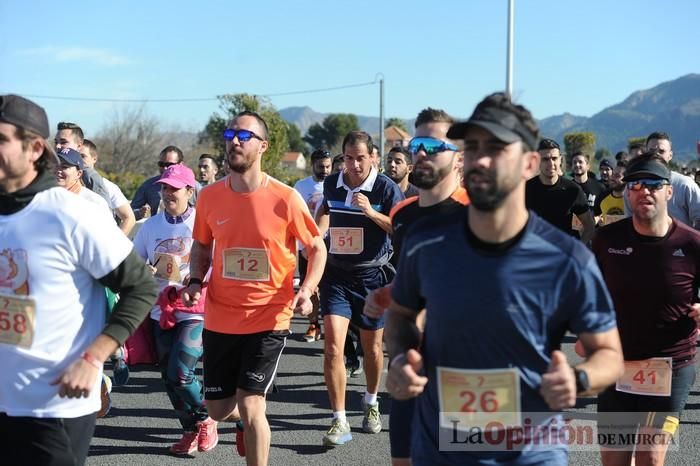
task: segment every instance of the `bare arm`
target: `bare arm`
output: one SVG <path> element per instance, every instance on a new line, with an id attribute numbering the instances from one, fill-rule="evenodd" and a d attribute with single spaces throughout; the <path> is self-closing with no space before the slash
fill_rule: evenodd
<path id="1" fill-rule="evenodd" d="M 315 220 L 319 228 L 321 238 L 324 238 L 329 228 L 330 218 L 328 210 L 326 205 L 322 204 L 316 213 Z"/>
<path id="2" fill-rule="evenodd" d="M 577 214 L 578 219 L 580 220 L 583 226 L 583 230 L 581 235 L 581 239 L 584 244 L 588 245 L 592 239 L 595 232 L 595 222 L 591 213 L 589 209 L 587 211 L 581 214 Z"/>
<path id="3" fill-rule="evenodd" d="M 135 217 L 134 213 L 129 204 L 125 204 L 114 209 L 117 216 L 121 221 L 120 228 L 124 234 L 128 236 L 130 232 L 135 224 Z"/>
<path id="4" fill-rule="evenodd" d="M 421 354 L 416 350 L 420 341 L 420 332 L 416 324 L 417 313 L 392 301 L 386 314 L 385 339 L 391 362 L 388 371 L 386 386 L 393 398 L 404 400 L 415 397 L 422 393 L 428 380 L 422 373 L 423 363 Z"/>
<path id="5" fill-rule="evenodd" d="M 201 296 L 201 283 L 191 283 L 193 279 L 198 280 L 201 282 L 204 278 L 211 265 L 212 244 L 205 245 L 194 239 L 190 254 L 190 282 L 182 294 L 182 300 L 188 306 L 192 306 L 197 304 Z"/>
<path id="6" fill-rule="evenodd" d="M 305 280 L 301 285 L 292 303 L 292 307 L 293 311 L 305 315 L 311 314 L 312 308 L 312 303 L 310 299 L 314 293 L 322 277 L 325 267 L 327 255 L 325 244 L 321 236 L 317 236 L 310 245 L 305 247 L 308 257 L 308 262 L 306 276 Z"/>
<path id="7" fill-rule="evenodd" d="M 612 384 L 623 374 L 624 366 L 623 355 L 618 330 L 615 328 L 608 331 L 600 333 L 583 333 L 578 336 L 588 356 L 584 362 L 575 367 L 578 369 L 585 370 L 592 388 L 583 395 L 593 395 L 599 393 Z"/>
<path id="8" fill-rule="evenodd" d="M 391 235 L 393 231 L 390 217 L 374 210 L 368 198 L 363 193 L 354 193 L 352 200 L 352 205 L 361 209 L 366 217 L 370 219 L 383 230 Z"/>

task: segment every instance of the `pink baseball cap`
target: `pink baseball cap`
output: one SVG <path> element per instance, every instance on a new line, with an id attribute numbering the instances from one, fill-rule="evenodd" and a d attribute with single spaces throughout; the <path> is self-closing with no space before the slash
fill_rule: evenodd
<path id="1" fill-rule="evenodd" d="M 195 187 L 196 183 L 193 171 L 182 163 L 168 166 L 156 182 L 166 184 L 175 188 L 178 189 L 185 187 Z"/>

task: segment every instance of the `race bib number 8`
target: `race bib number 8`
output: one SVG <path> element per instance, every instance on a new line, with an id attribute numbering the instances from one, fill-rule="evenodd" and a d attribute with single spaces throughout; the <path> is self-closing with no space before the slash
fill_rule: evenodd
<path id="1" fill-rule="evenodd" d="M 36 304 L 34 300 L 25 296 L 8 295 L 0 293 L 0 343 L 4 343 L 24 348 L 30 348 L 33 341 L 35 326 Z"/>
<path id="2" fill-rule="evenodd" d="M 437 367 L 438 381 L 438 391 L 440 407 L 440 423 L 442 428 L 465 430 L 475 427 L 486 429 L 487 425 L 492 428 L 500 424 L 503 428 L 521 425 L 520 392 L 519 372 L 516 368 L 471 370 L 443 367 Z"/>
<path id="3" fill-rule="evenodd" d="M 267 253 L 264 249 L 242 248 L 231 248 L 223 251 L 224 257 L 223 277 L 229 279 L 251 281 L 270 281 L 270 268 Z"/>
<path id="4" fill-rule="evenodd" d="M 180 267 L 181 261 L 179 256 L 166 253 L 156 253 L 154 259 L 156 270 L 156 277 L 173 282 L 182 283 L 182 278 L 180 272 Z"/>
<path id="5" fill-rule="evenodd" d="M 342 228 L 334 227 L 330 229 L 330 253 L 337 254 L 358 254 L 362 253 L 364 248 L 363 241 L 363 228 Z"/>
<path id="6" fill-rule="evenodd" d="M 672 362 L 672 358 L 652 358 L 647 360 L 635 361 L 624 361 L 625 368 L 623 376 L 616 382 L 616 390 L 623 392 L 651 396 L 670 396 L 671 392 Z"/>

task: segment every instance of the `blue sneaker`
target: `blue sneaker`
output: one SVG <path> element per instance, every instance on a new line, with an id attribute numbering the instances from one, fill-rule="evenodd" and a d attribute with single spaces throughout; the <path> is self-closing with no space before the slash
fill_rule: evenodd
<path id="1" fill-rule="evenodd" d="M 113 369 L 114 385 L 118 386 L 122 386 L 127 384 L 129 379 L 130 374 L 129 369 L 123 358 L 118 358 L 113 361 Z"/>

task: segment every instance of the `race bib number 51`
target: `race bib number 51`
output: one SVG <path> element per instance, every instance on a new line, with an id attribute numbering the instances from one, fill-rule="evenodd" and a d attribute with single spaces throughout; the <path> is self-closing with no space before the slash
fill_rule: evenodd
<path id="1" fill-rule="evenodd" d="M 270 267 L 267 253 L 264 249 L 246 248 L 231 248 L 223 251 L 223 277 L 229 279 L 249 281 L 270 281 Z"/>
<path id="2" fill-rule="evenodd" d="M 488 369 L 472 370 L 442 367 L 437 368 L 440 411 L 440 423 L 442 428 L 465 430 L 475 427 L 486 429 L 487 425 L 491 424 L 490 428 L 500 424 L 503 428 L 521 425 L 520 390 L 519 372 L 516 368 L 502 369 Z"/>
<path id="3" fill-rule="evenodd" d="M 24 296 L 9 295 L 0 293 L 0 343 L 3 343 L 24 348 L 31 347 L 33 340 L 35 326 L 36 304 L 34 300 L 28 297 Z"/>
<path id="4" fill-rule="evenodd" d="M 360 254 L 364 251 L 363 238 L 363 228 L 344 228 L 332 227 L 330 230 L 330 253 L 337 254 Z"/>
<path id="5" fill-rule="evenodd" d="M 672 364 L 672 358 L 651 358 L 651 359 L 636 361 L 624 361 L 625 368 L 623 376 L 616 382 L 616 390 L 623 392 L 651 396 L 670 396 L 671 392 Z"/>

